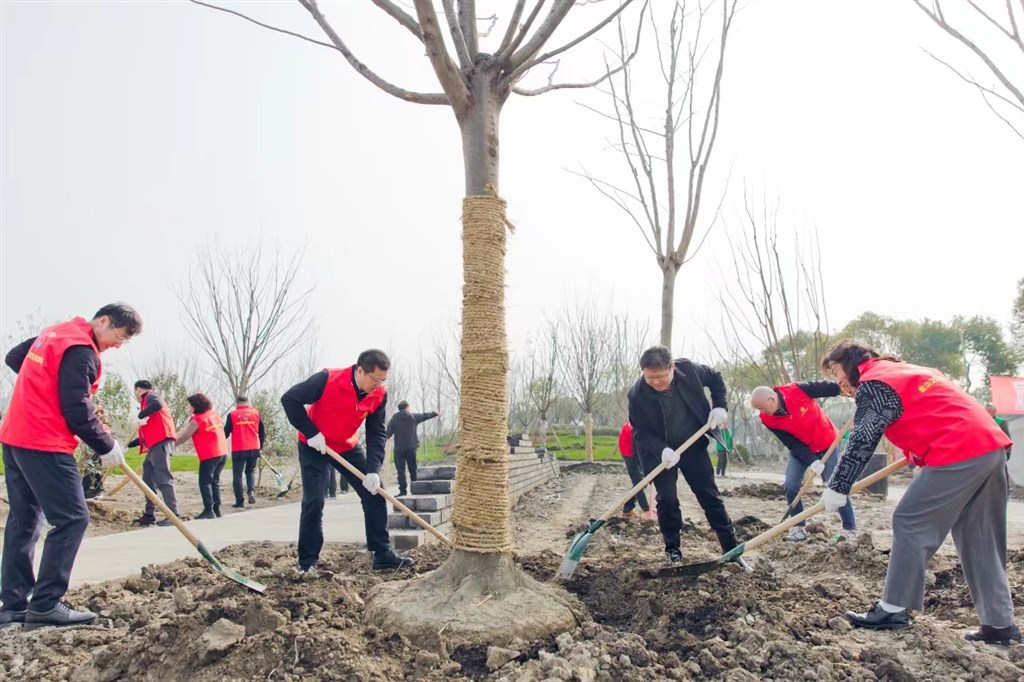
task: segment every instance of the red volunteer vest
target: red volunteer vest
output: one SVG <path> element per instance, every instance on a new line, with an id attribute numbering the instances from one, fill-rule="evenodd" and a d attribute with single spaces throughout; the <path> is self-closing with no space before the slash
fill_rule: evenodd
<path id="1" fill-rule="evenodd" d="M 760 419 L 765 426 L 787 432 L 808 446 L 812 453 L 818 453 L 826 451 L 834 441 L 838 433 L 837 429 L 818 404 L 795 384 L 774 387 L 783 397 L 788 415 L 767 415 L 761 412 Z"/>
<path id="2" fill-rule="evenodd" d="M 623 457 L 632 457 L 633 453 L 632 438 L 633 430 L 630 422 L 626 421 L 619 434 L 618 443 L 619 451 Z"/>
<path id="3" fill-rule="evenodd" d="M 158 412 L 149 415 L 148 420 L 139 426 L 139 437 L 145 444 L 146 448 L 151 448 L 164 440 L 176 438 L 176 432 L 173 418 L 168 407 L 165 403 Z M 142 395 L 140 411 L 146 408 L 151 391 Z"/>
<path id="4" fill-rule="evenodd" d="M 944 466 L 986 454 L 995 450 L 1008 447 L 1010 442 L 980 404 L 943 376 L 938 370 L 899 362 L 873 359 L 859 365 L 860 381 L 880 381 L 888 385 L 898 394 L 903 406 L 903 413 L 885 432 L 886 436 L 905 453 L 905 457 L 920 466 Z"/>
<path id="5" fill-rule="evenodd" d="M 212 409 L 199 414 L 193 414 L 192 418 L 197 426 L 197 430 L 192 437 L 193 444 L 199 460 L 202 461 L 226 455 L 228 450 L 221 417 L 216 411 Z"/>
<path id="6" fill-rule="evenodd" d="M 382 385 L 366 395 L 361 401 L 357 400 L 356 390 L 353 384 L 353 367 L 342 369 L 328 369 L 328 379 L 322 397 L 307 408 L 307 414 L 325 438 L 328 445 L 336 452 L 341 453 L 353 449 L 358 443 L 358 429 L 368 415 L 380 406 L 386 395 L 386 388 Z M 307 440 L 303 434 L 299 433 L 299 440 L 303 443 Z"/>
<path id="7" fill-rule="evenodd" d="M 259 434 L 260 412 L 251 406 L 242 406 L 237 408 L 228 415 L 232 425 L 231 436 L 231 448 L 232 452 L 256 450 L 260 449 Z"/>
<path id="8" fill-rule="evenodd" d="M 32 345 L 18 374 L 8 409 L 0 426 L 0 441 L 10 446 L 56 453 L 73 454 L 79 440 L 68 427 L 59 404 L 59 369 L 62 358 L 68 348 L 81 345 L 88 346 L 100 357 L 89 322 L 79 316 L 71 320 L 51 326 L 43 330 Z M 98 388 L 102 367 L 100 363 L 96 380 L 90 388 L 93 395 Z"/>

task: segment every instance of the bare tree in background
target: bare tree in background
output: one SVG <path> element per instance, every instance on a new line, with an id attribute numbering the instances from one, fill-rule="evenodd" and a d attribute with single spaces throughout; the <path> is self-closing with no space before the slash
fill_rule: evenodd
<path id="1" fill-rule="evenodd" d="M 739 233 L 730 233 L 729 240 L 733 262 L 733 281 L 720 296 L 724 335 L 728 348 L 717 348 L 721 356 L 750 364 L 762 377 L 764 382 L 774 385 L 806 380 L 819 376 L 818 363 L 829 343 L 828 324 L 820 251 L 817 242 L 804 247 L 795 236 L 792 253 L 779 244 L 778 203 L 756 198 L 745 190 Z"/>
<path id="2" fill-rule="evenodd" d="M 593 462 L 593 413 L 602 394 L 606 392 L 613 375 L 613 330 L 610 321 L 599 313 L 597 304 L 591 299 L 567 306 L 562 316 L 565 331 L 559 361 L 564 384 L 583 412 L 585 435 L 585 454 L 587 462 Z"/>
<path id="3" fill-rule="evenodd" d="M 322 40 L 262 23 L 234 10 L 194 0 L 198 3 L 337 52 L 356 72 L 384 92 L 407 102 L 450 107 L 461 134 L 465 187 L 462 218 L 464 286 L 462 312 L 459 451 L 456 485 L 459 489 L 451 519 L 455 549 L 442 568 L 411 581 L 383 583 L 367 604 L 367 617 L 377 625 L 419 639 L 437 640 L 438 622 L 444 622 L 448 635 L 503 642 L 510 632 L 560 631 L 577 626 L 577 617 L 563 593 L 530 579 L 513 562 L 509 498 L 506 403 L 508 358 L 504 297 L 505 293 L 506 205 L 499 192 L 500 112 L 511 94 L 534 95 L 564 88 L 588 87 L 607 79 L 608 72 L 587 83 L 554 83 L 554 73 L 559 59 L 616 19 L 634 0 L 623 0 L 613 10 L 601 3 L 581 3 L 602 13 L 585 31 L 549 50 L 543 49 L 577 3 L 573 0 L 553 0 L 543 20 L 537 21 L 545 2 L 537 0 L 526 14 L 527 0 L 501 5 L 511 13 L 506 29 L 495 33 L 496 46 L 481 50 L 476 0 L 442 0 L 443 24 L 433 0 L 413 0 L 415 17 L 393 0 L 372 0 L 410 36 L 411 56 L 427 56 L 442 92 L 411 91 L 387 81 L 354 55 L 316 0 L 297 0 L 329 40 Z M 519 84 L 533 68 L 542 65 L 551 66 L 547 84 L 528 89 Z M 513 624 L 504 615 L 511 609 L 518 614 Z"/>
<path id="4" fill-rule="evenodd" d="M 960 21 L 947 18 L 946 7 L 940 0 L 912 0 L 916 6 L 947 34 L 970 51 L 990 75 L 987 84 L 970 72 L 953 66 L 925 50 L 934 59 L 948 68 L 962 80 L 976 88 L 992 112 L 1024 141 L 1024 82 L 1013 80 L 1022 78 L 1021 59 L 1024 49 L 1021 28 L 1024 24 L 1024 1 L 1005 0 L 1005 4 L 990 1 L 982 3 L 975 0 L 952 3 L 954 13 L 965 12 Z"/>
<path id="5" fill-rule="evenodd" d="M 138 366 L 134 367 L 135 377 L 126 381 L 129 392 L 133 390 L 132 386 L 137 380 L 144 379 L 150 381 L 170 411 L 177 429 L 183 428 L 192 415 L 192 410 L 187 400 L 188 396 L 196 392 L 204 392 L 215 401 L 223 398 L 210 388 L 214 380 L 202 372 L 197 358 L 187 350 L 170 351 L 162 350 L 157 356 Z M 138 403 L 132 395 L 134 413 L 138 414 Z"/>
<path id="6" fill-rule="evenodd" d="M 584 169 L 582 173 L 600 193 L 621 209 L 643 236 L 662 274 L 660 344 L 672 348 L 675 285 L 679 270 L 687 261 L 700 219 L 706 175 L 713 154 L 719 126 L 726 47 L 737 5 L 736 0 L 697 3 L 695 10 L 687 11 L 685 2 L 673 2 L 666 37 L 655 15 L 667 4 L 656 3 L 649 14 L 664 89 L 657 93 L 635 90 L 633 73 L 636 68 L 654 68 L 634 63 L 621 21 L 618 25 L 618 60 L 617 75 L 608 79 L 611 112 L 592 110 L 617 124 L 617 138 L 608 142 L 621 155 L 630 174 L 630 184 L 624 187 L 607 180 L 596 178 Z M 709 29 L 707 15 L 720 3 L 722 16 Z M 685 148 L 685 159 L 679 159 L 678 141 Z M 677 194 L 685 182 L 685 195 Z M 708 229 L 717 219 L 717 210 Z M 706 79 L 707 87 L 698 88 Z"/>
<path id="7" fill-rule="evenodd" d="M 611 345 L 612 363 L 611 370 L 612 374 L 611 385 L 616 413 L 613 418 L 620 424 L 628 418 L 628 391 L 641 375 L 639 361 L 640 355 L 649 345 L 649 325 L 630 318 L 629 313 L 616 315 L 612 321 L 612 340 Z"/>
<path id="8" fill-rule="evenodd" d="M 561 387 L 557 377 L 560 353 L 559 340 L 561 332 L 558 321 L 546 320 L 541 335 L 531 345 L 529 363 L 529 378 L 528 383 L 529 399 L 537 415 L 540 447 L 547 449 L 547 439 L 551 410 L 560 395 Z"/>
<path id="9" fill-rule="evenodd" d="M 312 289 L 303 289 L 297 280 L 302 258 L 300 253 L 284 259 L 277 248 L 264 249 L 261 240 L 250 245 L 229 250 L 218 249 L 212 244 L 198 250 L 189 273 L 187 285 L 176 294 L 182 308 L 186 328 L 204 354 L 209 358 L 232 395 L 246 394 L 310 334 L 312 320 L 307 311 L 307 300 Z"/>

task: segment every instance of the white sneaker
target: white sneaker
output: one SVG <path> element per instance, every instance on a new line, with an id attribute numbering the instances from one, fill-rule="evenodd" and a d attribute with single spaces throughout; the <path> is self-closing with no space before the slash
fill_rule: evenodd
<path id="1" fill-rule="evenodd" d="M 788 535 L 784 539 L 784 541 L 791 542 L 802 542 L 808 540 L 808 534 L 802 526 L 795 526 L 790 530 Z"/>
<path id="2" fill-rule="evenodd" d="M 856 542 L 859 535 L 858 530 L 854 529 L 850 530 L 846 529 L 842 529 L 839 534 L 842 539 L 846 541 L 851 543 Z"/>

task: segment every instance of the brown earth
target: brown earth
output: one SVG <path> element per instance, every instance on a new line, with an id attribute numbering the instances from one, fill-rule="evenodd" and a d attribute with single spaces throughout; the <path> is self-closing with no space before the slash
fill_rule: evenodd
<path id="1" fill-rule="evenodd" d="M 374 585 L 409 575 L 372 573 L 368 553 L 348 546 L 327 546 L 316 579 L 294 575 L 295 547 L 255 544 L 230 547 L 219 554 L 225 564 L 269 586 L 262 597 L 216 575 L 198 558 L 144 569 L 143 576 L 75 590 L 68 599 L 102 614 L 98 625 L 70 630 L 4 631 L 0 636 L 0 678 L 15 680 L 427 680 L 576 681 L 659 680 L 931 680 L 1024 681 L 1024 646 L 986 647 L 963 641 L 962 634 L 977 621 L 953 551 L 945 546 L 933 562 L 925 614 L 917 614 L 912 629 L 894 634 L 851 630 L 842 614 L 848 608 L 864 609 L 879 595 L 887 565 L 888 527 L 891 503 L 876 498 L 859 501 L 857 513 L 864 532 L 856 542 L 835 541 L 838 518 L 809 523 L 810 541 L 797 544 L 775 542 L 748 557 L 756 570 L 748 575 L 732 565 L 698 577 L 646 578 L 644 568 L 663 566 L 661 537 L 654 523 L 615 518 L 598 532 L 565 588 L 585 604 L 592 618 L 579 629 L 548 641 L 516 642 L 504 648 L 481 646 L 452 647 L 441 634 L 428 650 L 362 624 L 363 598 Z M 513 514 L 520 564 L 537 579 L 551 580 L 563 559 L 570 537 L 627 491 L 629 483 L 624 471 L 576 469 L 523 497 Z M 763 531 L 781 515 L 784 502 L 732 495 L 726 502 L 743 540 Z M 720 554 L 713 536 L 688 490 L 684 496 L 683 548 L 686 562 L 711 558 Z M 1018 544 L 1011 549 L 1009 568 L 1014 595 L 1024 595 L 1024 549 Z M 448 550 L 435 544 L 414 551 L 417 574 L 442 563 Z M 742 488 L 736 479 L 726 479 L 722 488 Z M 1024 623 L 1024 604 L 1017 603 L 1017 619 Z"/>

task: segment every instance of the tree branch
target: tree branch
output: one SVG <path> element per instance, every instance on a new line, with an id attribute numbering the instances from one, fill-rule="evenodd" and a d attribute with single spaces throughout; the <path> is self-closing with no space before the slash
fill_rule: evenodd
<path id="1" fill-rule="evenodd" d="M 469 104 L 469 95 L 467 86 L 460 71 L 452 61 L 446 50 L 436 15 L 431 0 L 415 0 L 415 7 L 428 57 L 442 87 L 458 117 Z"/>
<path id="2" fill-rule="evenodd" d="M 389 0 L 371 0 L 375 5 L 397 21 L 417 38 L 421 43 L 423 40 L 419 25 L 415 19 L 400 7 Z"/>
<path id="3" fill-rule="evenodd" d="M 619 7 L 591 29 L 564 45 L 548 52 L 517 67 L 506 79 L 510 84 L 531 68 L 569 50 L 599 31 L 613 20 L 631 4 L 634 0 L 623 0 Z M 645 0 L 644 7 L 645 11 L 649 0 Z"/>
<path id="4" fill-rule="evenodd" d="M 510 45 L 515 34 L 520 19 L 525 6 L 526 0 L 516 0 L 512 15 L 501 42 L 494 53 L 500 59 L 502 55 Z"/>
<path id="5" fill-rule="evenodd" d="M 546 0 L 537 0 L 536 4 L 524 23 L 507 48 L 503 51 L 496 55 L 499 60 L 508 63 L 514 53 L 526 37 L 533 23 L 539 14 Z"/>
<path id="6" fill-rule="evenodd" d="M 291 31 L 270 25 L 259 21 L 237 11 L 198 0 L 189 0 L 191 3 L 208 8 L 236 16 L 256 25 L 270 30 L 295 37 L 310 43 L 336 50 L 338 49 L 335 45 L 322 41 Z"/>
<path id="7" fill-rule="evenodd" d="M 459 0 L 458 13 L 458 18 L 470 58 L 470 66 L 479 53 L 476 12 L 476 0 Z"/>
<path id="8" fill-rule="evenodd" d="M 467 43 L 467 39 L 464 35 L 459 23 L 454 4 L 455 0 L 442 0 L 443 7 L 450 34 L 461 66 L 464 70 L 471 67 L 473 63 L 473 58 L 471 57 Z"/>
<path id="9" fill-rule="evenodd" d="M 574 0 L 555 0 L 544 21 L 530 39 L 520 48 L 513 53 L 508 61 L 507 73 L 511 74 L 517 71 L 519 67 L 531 59 L 538 53 L 567 15 L 573 6 Z M 513 81 L 506 77 L 503 82 L 510 85 Z"/>

